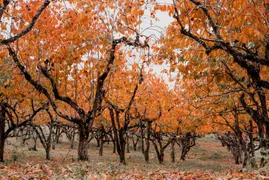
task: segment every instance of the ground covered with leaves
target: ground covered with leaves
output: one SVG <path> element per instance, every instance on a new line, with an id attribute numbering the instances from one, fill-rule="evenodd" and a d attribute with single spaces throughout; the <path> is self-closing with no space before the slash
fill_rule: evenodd
<path id="1" fill-rule="evenodd" d="M 178 161 L 174 163 L 170 163 L 169 148 L 166 151 L 164 164 L 160 165 L 158 163 L 153 148 L 150 154 L 150 163 L 144 163 L 142 154 L 139 150 L 127 153 L 127 166 L 121 165 L 118 161 L 118 156 L 112 153 L 112 144 L 106 144 L 103 157 L 98 156 L 98 148 L 93 141 L 89 150 L 90 158 L 89 162 L 78 162 L 76 159 L 76 150 L 72 150 L 68 148 L 69 144 L 65 141 L 57 145 L 55 150 L 52 150 L 52 161 L 45 160 L 45 154 L 41 146 L 37 151 L 29 151 L 29 147 L 31 143 L 22 147 L 17 140 L 12 140 L 8 146 L 5 155 L 6 161 L 0 164 L 0 179 L 265 179 L 267 178 L 258 172 L 260 171 L 247 169 L 242 170 L 240 166 L 234 164 L 231 154 L 214 138 L 206 137 L 197 140 L 197 144 L 189 153 L 186 161 Z"/>

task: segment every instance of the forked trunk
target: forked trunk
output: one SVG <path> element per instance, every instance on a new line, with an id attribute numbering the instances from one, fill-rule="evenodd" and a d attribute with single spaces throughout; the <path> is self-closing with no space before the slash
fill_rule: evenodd
<path id="1" fill-rule="evenodd" d="M 159 164 L 162 164 L 164 160 L 164 154 L 162 152 L 161 154 L 157 154 L 159 155 L 157 156 Z"/>

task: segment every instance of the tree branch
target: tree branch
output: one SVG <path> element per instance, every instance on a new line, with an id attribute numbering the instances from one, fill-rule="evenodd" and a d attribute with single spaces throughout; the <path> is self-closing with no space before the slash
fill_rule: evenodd
<path id="1" fill-rule="evenodd" d="M 50 2 L 49 0 L 45 0 L 43 4 L 38 10 L 36 14 L 32 19 L 32 20 L 28 26 L 19 33 L 16 35 L 7 39 L 0 39 L 0 44 L 6 44 L 6 45 L 13 42 L 17 40 L 32 30 L 32 29 L 36 23 L 38 19 L 47 6 L 51 3 Z M 8 1 L 6 0 L 3 2 Z M 0 14 L 1 15 L 0 17 L 0 19 L 2 15 Z M 1 10 L 0 12 L 1 13 Z"/>

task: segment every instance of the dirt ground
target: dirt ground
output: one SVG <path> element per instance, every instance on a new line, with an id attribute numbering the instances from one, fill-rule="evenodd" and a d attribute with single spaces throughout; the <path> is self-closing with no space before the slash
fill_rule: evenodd
<path id="1" fill-rule="evenodd" d="M 256 171 L 247 170 L 241 171 L 241 165 L 235 165 L 230 152 L 224 147 L 222 147 L 220 142 L 213 136 L 207 136 L 202 138 L 198 138 L 195 145 L 188 154 L 185 161 L 179 161 L 177 157 L 176 163 L 171 163 L 170 156 L 170 147 L 165 150 L 165 160 L 163 164 L 159 165 L 152 145 L 150 153 L 150 163 L 145 163 L 139 145 L 135 152 L 130 144 L 130 153 L 126 153 L 126 157 L 127 165 L 121 165 L 117 154 L 112 154 L 112 143 L 104 145 L 104 151 L 103 156 L 98 156 L 98 150 L 97 143 L 93 140 L 90 145 L 89 150 L 89 162 L 77 162 L 77 150 L 69 148 L 70 144 L 66 139 L 62 139 L 60 144 L 56 144 L 56 149 L 51 151 L 51 161 L 45 160 L 45 153 L 41 145 L 38 143 L 38 151 L 29 151 L 29 147 L 32 147 L 32 142 L 28 142 L 27 145 L 21 145 L 21 141 L 14 138 L 9 140 L 9 144 L 6 145 L 5 158 L 5 162 L 0 164 L 0 179 L 259 179 L 264 179 L 264 177 L 257 175 Z M 176 155 L 179 156 L 178 147 L 176 147 Z"/>

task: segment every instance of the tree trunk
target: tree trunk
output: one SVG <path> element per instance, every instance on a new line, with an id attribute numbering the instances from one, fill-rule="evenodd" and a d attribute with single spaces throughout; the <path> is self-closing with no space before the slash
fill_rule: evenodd
<path id="1" fill-rule="evenodd" d="M 104 142 L 103 137 L 100 141 L 99 154 L 99 156 L 103 156 L 103 146 Z"/>
<path id="2" fill-rule="evenodd" d="M 164 155 L 165 154 L 162 153 L 158 154 L 157 158 L 158 156 L 158 160 L 159 164 L 162 164 L 164 160 Z"/>
<path id="3" fill-rule="evenodd" d="M 54 132 L 53 131 L 51 135 L 53 136 L 51 137 L 52 143 L 52 149 L 55 150 L 55 141 L 56 141 Z"/>
<path id="4" fill-rule="evenodd" d="M 101 139 L 97 138 L 96 137 L 97 147 L 100 147 L 100 140 Z"/>
<path id="5" fill-rule="evenodd" d="M 176 142 L 180 148 L 180 160 L 183 160 L 184 161 L 187 154 L 190 150 L 195 144 L 195 137 L 193 134 L 192 136 L 190 132 L 188 132 L 183 135 L 179 136 L 176 138 Z"/>
<path id="6" fill-rule="evenodd" d="M 32 138 L 34 139 L 34 143 L 33 150 L 36 151 L 37 151 L 37 138 Z"/>
<path id="7" fill-rule="evenodd" d="M 5 133 L 5 116 L 4 107 L 0 105 L 0 162 L 3 162 L 4 160 L 4 152 L 5 138 L 6 140 Z"/>
<path id="8" fill-rule="evenodd" d="M 171 162 L 174 163 L 175 161 L 175 147 L 174 144 L 175 146 L 175 141 L 176 141 L 174 137 L 171 141 Z"/>
<path id="9" fill-rule="evenodd" d="M 252 158 L 251 157 L 251 161 L 250 163 L 252 168 L 255 168 L 256 166 L 255 157 L 254 159 L 255 155 L 254 143 L 253 136 L 253 124 L 251 118 L 249 121 L 249 126 L 250 124 L 249 129 L 250 134 L 249 132 L 249 137 L 250 143 L 249 141 L 250 150 L 250 154 Z"/>
<path id="10" fill-rule="evenodd" d="M 88 127 L 85 125 L 80 125 L 79 130 L 79 137 L 78 154 L 78 160 L 83 161 L 88 161 L 88 140 L 89 134 Z"/>
<path id="11" fill-rule="evenodd" d="M 114 139 L 112 140 L 113 144 L 113 154 L 117 153 L 116 152 L 116 143 Z"/>
<path id="12" fill-rule="evenodd" d="M 144 156 L 145 162 L 148 163 L 149 161 L 149 155 L 150 143 L 151 127 L 151 123 L 152 125 L 151 121 L 147 121 L 146 137 L 145 139 L 144 134 L 142 120 L 140 120 L 141 135 L 142 139 L 142 152 Z"/>
<path id="13" fill-rule="evenodd" d="M 73 149 L 74 149 L 74 143 L 75 135 L 75 131 L 72 135 L 71 139 L 71 143 L 70 148 Z"/>
<path id="14" fill-rule="evenodd" d="M 265 138 L 266 144 L 266 149 L 269 149 L 269 122 L 265 122 L 266 135 L 265 136 L 266 140 Z"/>
<path id="15" fill-rule="evenodd" d="M 157 156 L 159 164 L 162 164 L 164 160 L 164 152 L 165 150 L 171 142 L 170 138 L 167 143 L 166 141 L 166 143 L 164 146 L 162 140 L 162 136 L 160 132 L 153 132 L 153 136 L 155 138 L 151 140 L 154 146 Z"/>
<path id="16" fill-rule="evenodd" d="M 45 147 L 46 159 L 49 160 L 51 159 L 50 154 L 50 148 L 51 150 L 50 145 L 47 145 L 46 149 Z"/>
<path id="17" fill-rule="evenodd" d="M 0 162 L 3 162 L 4 160 L 4 150 L 5 138 L 0 137 Z M 2 129 L 1 126 L 0 129 Z"/>
<path id="18" fill-rule="evenodd" d="M 149 160 L 149 156 L 150 142 L 151 128 L 152 121 L 151 123 L 151 121 L 147 121 L 147 134 L 146 141 L 146 145 L 144 153 L 145 160 L 148 164 Z"/>
<path id="19" fill-rule="evenodd" d="M 124 164 L 125 165 L 126 165 L 125 152 L 125 148 L 126 142 L 123 136 L 122 135 L 119 137 L 120 143 L 119 141 L 120 145 L 120 149 L 119 147 L 118 151 L 120 158 L 120 163 Z"/>
<path id="20" fill-rule="evenodd" d="M 130 153 L 129 139 L 129 136 L 127 132 L 126 135 L 126 152 L 129 153 Z"/>
<path id="21" fill-rule="evenodd" d="M 154 147 L 157 155 L 157 157 L 159 164 L 162 164 L 164 160 L 164 153 L 162 147 L 158 148 L 158 146 L 154 141 L 153 143 Z"/>
<path id="22" fill-rule="evenodd" d="M 135 136 L 133 135 L 132 135 L 133 149 L 135 152 L 137 149 L 137 144 L 139 140 L 138 136 L 135 140 Z"/>
<path id="23" fill-rule="evenodd" d="M 55 142 L 58 144 L 60 144 L 61 128 L 57 125 L 56 124 L 55 138 Z"/>

